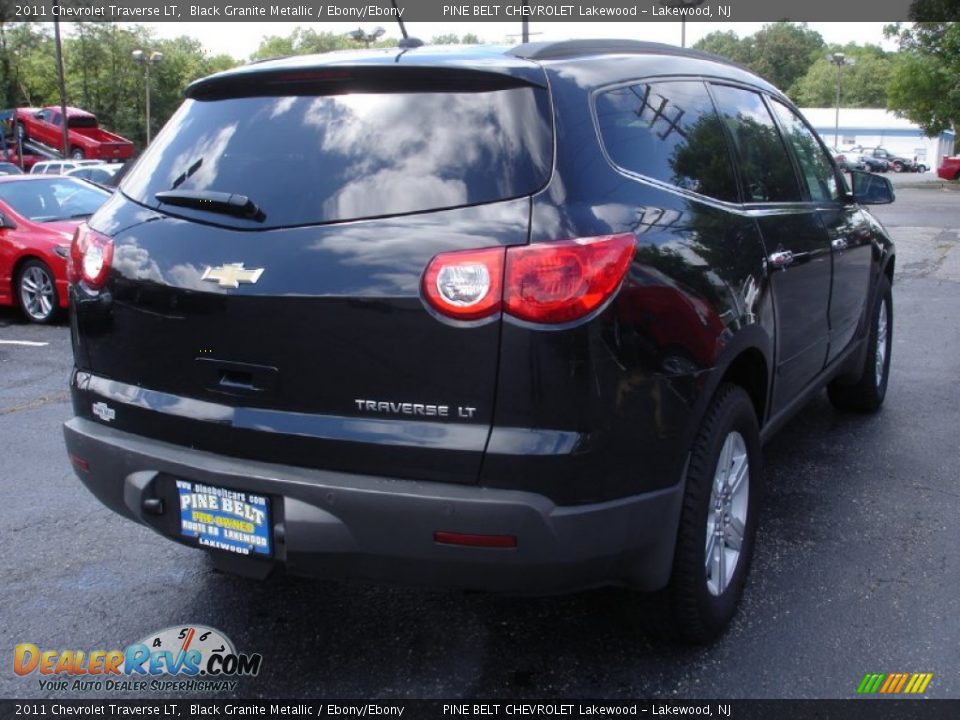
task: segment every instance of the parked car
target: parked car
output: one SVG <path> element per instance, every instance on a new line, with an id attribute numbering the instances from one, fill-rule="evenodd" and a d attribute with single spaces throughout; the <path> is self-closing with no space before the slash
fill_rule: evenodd
<path id="1" fill-rule="evenodd" d="M 91 181 L 99 185 L 110 188 L 115 187 L 117 183 L 115 179 L 120 169 L 124 167 L 124 163 L 107 163 L 109 164 L 89 165 L 79 167 L 66 171 L 64 174 L 71 177 L 75 177 Z"/>
<path id="2" fill-rule="evenodd" d="M 888 179 L 854 170 L 850 192 L 826 148 L 787 97 L 760 77 L 715 55 L 652 43 L 589 40 L 454 50 L 357 51 L 258 63 L 199 80 L 187 89 L 188 101 L 71 244 L 75 415 L 65 426 L 66 448 L 79 478 L 106 506 L 180 543 L 208 551 L 219 568 L 260 577 L 278 570 L 327 577 L 343 575 L 514 592 L 556 592 L 609 584 L 665 593 L 669 625 L 686 640 L 705 641 L 723 631 L 737 607 L 753 553 L 763 480 L 760 445 L 821 388 L 843 410 L 876 411 L 885 397 L 891 352 L 893 243 L 862 205 L 894 200 Z"/>
<path id="3" fill-rule="evenodd" d="M 14 165 L 23 169 L 24 172 L 29 172 L 33 165 L 42 160 L 42 156 L 36 154 L 25 152 L 22 157 L 18 153 L 15 147 L 8 147 L 6 153 L 0 152 L 0 160 Z"/>
<path id="4" fill-rule="evenodd" d="M 109 194 L 80 180 L 61 177 L 37 177 L 26 175 L 0 176 L 0 305 L 18 305 L 31 322 L 52 323 L 60 309 L 66 308 L 68 303 L 66 265 L 70 242 L 78 225 L 104 202 Z"/>
<path id="5" fill-rule="evenodd" d="M 39 175 L 61 175 L 80 168 L 104 165 L 103 161 L 99 160 L 44 160 L 34 164 L 30 170 L 30 174 Z"/>
<path id="6" fill-rule="evenodd" d="M 883 173 L 888 171 L 890 166 L 887 160 L 870 155 L 857 153 L 856 156 L 867 171 Z"/>
<path id="7" fill-rule="evenodd" d="M 8 162 L 0 162 L 0 175 L 19 175 L 24 173 L 16 164 Z"/>
<path id="8" fill-rule="evenodd" d="M 861 146 L 855 146 L 850 150 L 859 152 L 863 155 L 881 159 L 886 161 L 890 169 L 895 172 L 917 172 L 918 168 L 916 161 L 905 157 L 896 155 L 882 147 L 877 147 L 869 148 Z"/>
<path id="9" fill-rule="evenodd" d="M 19 108 L 16 113 L 17 133 L 22 142 L 32 141 L 41 143 L 73 159 L 92 158 L 107 160 L 126 160 L 133 155 L 133 145 L 131 141 L 100 128 L 97 117 L 93 114 L 78 108 L 66 107 L 69 146 L 64 149 L 62 112 L 59 107 L 51 106 L 40 109 L 36 108 Z"/>
<path id="10" fill-rule="evenodd" d="M 938 177 L 947 180 L 960 180 L 960 156 L 955 156 L 951 157 L 944 157 L 940 165 L 937 170 Z"/>
<path id="11" fill-rule="evenodd" d="M 847 155 L 831 145 L 828 149 L 836 164 L 843 171 L 858 170 L 862 170 L 866 168 L 859 155 L 854 154 Z"/>

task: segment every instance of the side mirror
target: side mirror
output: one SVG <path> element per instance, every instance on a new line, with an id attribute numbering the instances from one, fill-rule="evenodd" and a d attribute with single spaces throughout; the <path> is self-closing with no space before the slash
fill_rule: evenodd
<path id="1" fill-rule="evenodd" d="M 2 212 L 0 212 L 0 229 L 16 229 L 17 225 L 11 218 Z"/>
<path id="2" fill-rule="evenodd" d="M 872 173 L 855 170 L 851 172 L 852 194 L 853 200 L 859 203 L 868 205 L 887 204 L 894 202 L 895 194 L 892 183 L 888 179 Z"/>

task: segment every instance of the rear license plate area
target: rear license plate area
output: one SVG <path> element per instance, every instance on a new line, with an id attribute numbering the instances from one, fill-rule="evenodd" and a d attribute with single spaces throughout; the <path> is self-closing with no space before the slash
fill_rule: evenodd
<path id="1" fill-rule="evenodd" d="M 181 536 L 195 540 L 200 547 L 220 550 L 240 555 L 268 557 L 273 553 L 269 498 L 262 495 L 177 479 L 176 486 L 179 496 L 180 518 L 179 531 Z"/>

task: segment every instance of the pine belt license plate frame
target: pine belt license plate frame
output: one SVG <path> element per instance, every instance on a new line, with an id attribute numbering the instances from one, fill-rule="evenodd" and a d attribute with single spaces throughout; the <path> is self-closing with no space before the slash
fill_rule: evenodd
<path id="1" fill-rule="evenodd" d="M 182 537 L 194 540 L 198 547 L 249 557 L 270 558 L 273 554 L 273 546 L 270 499 L 264 495 L 214 486 L 176 478 L 175 484 L 178 493 L 180 512 L 179 532 Z"/>

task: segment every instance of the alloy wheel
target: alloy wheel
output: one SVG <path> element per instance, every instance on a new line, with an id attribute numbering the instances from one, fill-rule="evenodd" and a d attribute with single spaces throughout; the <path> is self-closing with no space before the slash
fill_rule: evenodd
<path id="1" fill-rule="evenodd" d="M 722 446 L 714 475 L 707 517 L 705 552 L 705 567 L 708 591 L 718 597 L 726 590 L 737 568 L 745 535 L 749 494 L 749 462 L 745 440 L 739 432 L 731 431 L 726 437 Z"/>
<path id="2" fill-rule="evenodd" d="M 23 309 L 30 318 L 37 321 L 44 321 L 51 315 L 55 308 L 55 290 L 52 277 L 41 267 L 37 265 L 32 265 L 23 272 L 20 283 L 20 296 Z"/>

